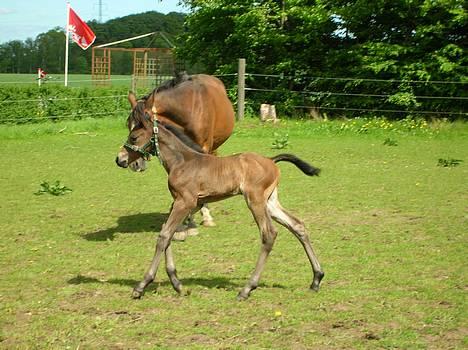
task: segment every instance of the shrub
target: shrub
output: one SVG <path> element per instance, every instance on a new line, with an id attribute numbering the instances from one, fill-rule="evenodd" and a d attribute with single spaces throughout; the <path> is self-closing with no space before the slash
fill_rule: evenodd
<path id="1" fill-rule="evenodd" d="M 87 117 L 103 117 L 112 115 L 118 113 L 128 111 L 129 107 L 126 97 L 128 91 L 126 87 L 98 88 L 81 87 L 79 88 L 69 88 L 53 85 L 39 87 L 35 86 L 23 86 L 19 87 L 11 86 L 3 86 L 0 90 L 0 123 L 10 123 L 15 124 L 40 122 L 47 120 L 72 119 L 81 119 Z"/>

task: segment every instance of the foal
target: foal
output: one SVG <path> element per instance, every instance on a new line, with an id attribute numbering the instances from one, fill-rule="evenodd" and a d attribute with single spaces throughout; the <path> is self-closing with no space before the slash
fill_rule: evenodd
<path id="1" fill-rule="evenodd" d="M 132 298 L 140 298 L 146 286 L 153 281 L 163 255 L 165 253 L 166 271 L 173 287 L 177 292 L 181 292 L 181 283 L 178 279 L 170 245 L 171 240 L 177 227 L 188 215 L 197 210 L 205 203 L 221 200 L 239 194 L 243 195 L 261 233 L 262 246 L 255 269 L 250 279 L 238 295 L 239 300 L 246 299 L 257 286 L 267 258 L 273 246 L 277 233 L 273 226 L 272 219 L 290 230 L 303 246 L 312 267 L 313 275 L 311 290 L 318 291 L 321 280 L 324 275 L 310 242 L 303 222 L 284 210 L 278 200 L 277 187 L 281 173 L 275 163 L 281 161 L 291 162 L 308 176 L 318 175 L 320 170 L 292 155 L 284 154 L 269 158 L 253 153 L 244 153 L 226 157 L 218 157 L 204 153 L 187 137 L 175 127 L 159 122 L 152 116 L 148 116 L 150 120 L 136 127 L 131 131 L 127 142 L 121 150 L 116 161 L 119 166 L 126 167 L 137 159 L 150 153 L 157 155 L 168 174 L 168 187 L 174 200 L 169 216 L 158 237 L 154 256 L 151 264 L 143 279 L 133 290 Z"/>

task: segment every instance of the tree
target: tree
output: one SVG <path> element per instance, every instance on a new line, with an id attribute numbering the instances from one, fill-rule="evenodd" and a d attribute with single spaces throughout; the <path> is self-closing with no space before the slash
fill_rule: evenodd
<path id="1" fill-rule="evenodd" d="M 64 68 L 65 42 L 65 35 L 63 29 L 58 27 L 45 33 L 39 34 L 36 39 L 38 50 L 38 66 L 50 73 L 62 73 Z"/>
<path id="2" fill-rule="evenodd" d="M 245 0 L 185 0 L 185 4 L 192 10 L 186 20 L 187 31 L 183 36 L 183 45 L 178 51 L 180 55 L 194 61 L 203 63 L 208 72 L 231 73 L 235 72 L 238 57 L 247 58 L 249 73 L 282 74 L 291 78 L 267 82 L 265 78 L 250 78 L 249 87 L 283 89 L 285 93 L 272 95 L 256 93 L 262 99 L 272 98 L 293 104 L 308 104 L 335 109 L 345 108 L 426 110 L 459 112 L 465 110 L 461 100 L 423 99 L 416 96 L 453 96 L 460 93 L 460 86 L 452 84 L 416 84 L 410 81 L 440 80 L 462 82 L 467 82 L 467 61 L 466 46 L 467 20 L 466 3 L 461 0 L 395 0 L 358 1 L 341 0 L 261 0 L 253 2 Z M 285 90 L 329 91 L 333 94 L 291 95 Z M 383 84 L 380 79 L 399 82 Z M 311 79 L 318 76 L 332 79 Z M 345 76 L 352 80 L 342 80 Z"/>

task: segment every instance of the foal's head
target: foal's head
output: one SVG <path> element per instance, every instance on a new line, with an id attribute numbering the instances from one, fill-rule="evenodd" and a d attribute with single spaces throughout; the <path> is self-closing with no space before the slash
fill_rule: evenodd
<path id="1" fill-rule="evenodd" d="M 144 171 L 147 166 L 147 160 L 149 160 L 152 145 L 149 143 L 153 134 L 153 113 L 150 107 L 147 106 L 147 99 L 145 98 L 137 101 L 136 96 L 130 92 L 128 96 L 132 109 L 127 120 L 127 125 L 129 132 L 126 144 L 121 149 L 116 159 L 117 165 L 124 168 L 130 167 L 134 171 Z"/>

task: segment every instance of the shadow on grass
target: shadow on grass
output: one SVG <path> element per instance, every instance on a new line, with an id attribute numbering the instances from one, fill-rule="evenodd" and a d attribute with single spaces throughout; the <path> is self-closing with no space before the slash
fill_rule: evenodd
<path id="1" fill-rule="evenodd" d="M 243 287 L 247 279 L 243 280 L 232 278 L 227 278 L 220 276 L 208 278 L 179 278 L 183 286 L 200 286 L 208 288 L 217 289 L 235 290 Z M 67 281 L 70 284 L 76 285 L 85 284 L 113 284 L 123 286 L 127 286 L 132 288 L 141 280 L 125 279 L 118 279 L 100 280 L 96 278 L 79 275 Z M 164 281 L 155 283 L 148 286 L 149 290 L 153 289 L 157 289 L 157 286 L 166 287 L 172 287 L 169 281 Z M 270 286 L 260 283 L 259 287 L 267 287 L 285 289 L 286 287 L 280 284 L 275 283 Z"/>
<path id="2" fill-rule="evenodd" d="M 122 216 L 117 220 L 117 226 L 94 232 L 83 234 L 82 237 L 87 240 L 92 241 L 102 241 L 113 240 L 116 233 L 135 233 L 153 231 L 157 232 L 161 230 L 162 225 L 164 224 L 168 217 L 168 213 L 142 213 L 134 215 Z"/>
<path id="3" fill-rule="evenodd" d="M 201 286 L 209 288 L 221 288 L 231 290 L 229 289 L 239 288 L 244 285 L 240 280 L 238 283 L 234 282 L 230 279 L 223 277 L 213 277 L 211 278 L 181 278 L 180 281 L 182 285 L 189 286 Z M 96 278 L 79 275 L 67 281 L 70 284 L 76 285 L 92 283 L 103 284 L 113 284 L 123 286 L 133 287 L 141 281 L 130 279 L 118 279 L 100 280 Z M 163 281 L 161 282 L 157 282 L 155 285 L 164 287 L 167 286 L 171 286 L 170 281 Z"/>

